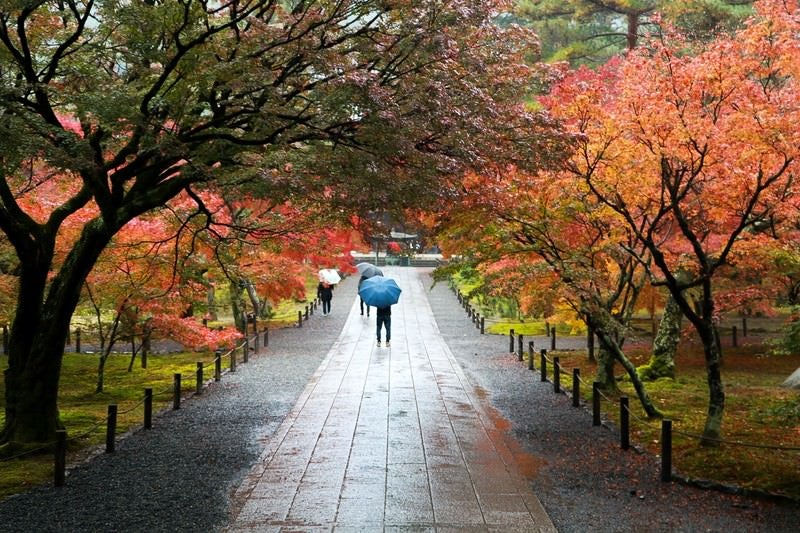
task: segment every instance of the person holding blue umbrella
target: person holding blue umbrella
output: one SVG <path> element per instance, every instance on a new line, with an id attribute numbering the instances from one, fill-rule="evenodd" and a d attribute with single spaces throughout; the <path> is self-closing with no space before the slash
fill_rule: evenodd
<path id="1" fill-rule="evenodd" d="M 394 279 L 381 276 L 373 276 L 363 281 L 360 286 L 359 291 L 360 297 L 369 305 L 377 308 L 376 318 L 377 322 L 376 333 L 378 346 L 381 346 L 382 329 L 386 328 L 386 347 L 390 346 L 391 334 L 391 306 L 398 303 L 401 290 Z"/>

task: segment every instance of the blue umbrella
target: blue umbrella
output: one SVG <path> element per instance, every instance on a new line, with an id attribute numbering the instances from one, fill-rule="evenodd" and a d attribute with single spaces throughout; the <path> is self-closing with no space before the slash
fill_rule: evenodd
<path id="1" fill-rule="evenodd" d="M 359 289 L 359 294 L 365 303 L 378 308 L 390 306 L 398 302 L 401 290 L 394 279 L 381 276 L 375 276 L 364 280 Z"/>

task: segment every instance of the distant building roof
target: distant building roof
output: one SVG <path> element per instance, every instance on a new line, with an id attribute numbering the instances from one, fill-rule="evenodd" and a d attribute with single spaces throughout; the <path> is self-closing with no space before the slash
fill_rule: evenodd
<path id="1" fill-rule="evenodd" d="M 415 239 L 418 237 L 417 234 L 409 234 L 392 230 L 390 233 L 390 237 L 393 239 L 399 240 L 408 239 Z"/>

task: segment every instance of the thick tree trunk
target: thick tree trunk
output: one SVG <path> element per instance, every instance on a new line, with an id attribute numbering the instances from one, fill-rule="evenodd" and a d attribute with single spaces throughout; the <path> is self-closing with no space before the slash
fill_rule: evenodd
<path id="1" fill-rule="evenodd" d="M 618 390 L 616 379 L 614 373 L 615 359 L 612 353 L 601 343 L 599 350 L 598 361 L 595 379 L 600 385 L 601 389 L 608 391 L 614 391 Z"/>
<path id="2" fill-rule="evenodd" d="M 6 396 L 5 425 L 0 433 L 1 455 L 11 453 L 16 449 L 36 447 L 54 441 L 55 431 L 62 427 L 59 417 L 57 403 L 61 366 L 71 317 L 79 299 L 81 290 L 86 277 L 111 237 L 101 222 L 89 223 L 65 260 L 61 269 L 47 287 L 46 282 L 55 242 L 39 243 L 38 253 L 27 254 L 21 258 L 20 286 L 16 312 L 9 343 L 9 366 L 5 373 Z"/>
<path id="3" fill-rule="evenodd" d="M 642 380 L 650 381 L 662 378 L 675 378 L 675 356 L 680 339 L 680 335 L 683 313 L 674 298 L 670 296 L 668 300 L 654 340 L 651 357 L 647 364 L 642 366 L 637 369 L 638 374 Z"/>

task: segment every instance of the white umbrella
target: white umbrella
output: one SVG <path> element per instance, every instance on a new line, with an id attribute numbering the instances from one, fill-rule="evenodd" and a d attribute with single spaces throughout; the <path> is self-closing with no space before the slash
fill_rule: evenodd
<path id="1" fill-rule="evenodd" d="M 319 271 L 319 281 L 333 285 L 339 283 L 341 280 L 341 278 L 337 271 L 333 269 L 323 269 Z"/>

